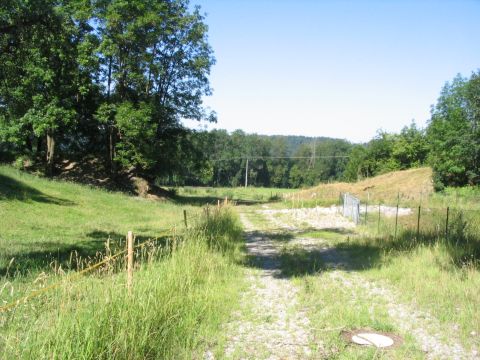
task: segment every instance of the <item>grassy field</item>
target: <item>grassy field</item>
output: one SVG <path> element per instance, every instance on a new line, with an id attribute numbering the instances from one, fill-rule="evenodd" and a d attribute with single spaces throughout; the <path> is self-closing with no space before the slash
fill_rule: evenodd
<path id="1" fill-rule="evenodd" d="M 238 187 L 232 188 L 220 187 L 181 187 L 177 188 L 174 188 L 177 195 L 177 199 L 181 201 L 186 198 L 188 202 L 195 200 L 200 203 L 205 203 L 209 202 L 214 203 L 218 200 L 223 200 L 225 197 L 236 202 L 240 205 L 251 205 L 278 201 L 282 200 L 284 194 L 290 193 L 296 190 L 276 188 Z"/>
<path id="2" fill-rule="evenodd" d="M 158 237 L 165 230 L 183 221 L 183 208 L 191 215 L 198 213 L 198 208 L 187 203 L 179 204 L 172 202 L 159 202 L 100 190 L 67 182 L 52 181 L 21 172 L 10 167 L 0 166 L 0 244 L 0 275 L 17 273 L 36 273 L 55 266 L 70 267 L 71 254 L 74 250 L 77 257 L 86 258 L 95 256 L 97 252 L 104 252 L 106 239 L 111 238 L 110 245 L 114 251 L 124 241 L 127 231 L 133 230 L 139 240 Z"/>
<path id="3" fill-rule="evenodd" d="M 0 313 L 0 359 L 96 358 L 101 359 L 176 359 L 200 357 L 213 339 L 217 338 L 220 325 L 234 308 L 243 283 L 241 228 L 234 213 L 228 208 L 212 209 L 208 218 L 203 215 L 193 220 L 194 215 L 203 214 L 197 200 L 156 202 L 63 182 L 54 182 L 26 174 L 4 166 L 0 170 L 0 217 L 2 231 L 0 246 L 2 276 L 0 280 L 0 306 L 60 281 L 59 286 L 8 311 Z M 69 271 L 104 258 L 106 239 L 110 237 L 110 252 L 125 249 L 124 234 L 131 229 L 137 234 L 137 243 L 152 238 L 150 244 L 136 253 L 136 268 L 132 293 L 128 295 L 125 287 L 124 258 L 119 259 L 73 281 L 64 280 Z M 190 218 L 188 231 L 183 226 L 183 209 L 187 209 Z M 179 224 L 176 231 L 165 234 L 163 230 L 171 228 L 172 224 Z"/>
<path id="4" fill-rule="evenodd" d="M 395 205 L 398 189 L 392 186 L 391 177 L 400 178 L 401 182 L 412 187 L 413 196 L 401 198 L 400 207 L 413 207 L 411 215 L 399 217 L 397 233 L 395 238 L 395 216 L 387 217 L 382 214 L 378 223 L 378 211 L 369 213 L 367 224 L 363 223 L 352 231 L 344 232 L 333 229 L 316 230 L 301 221 L 295 225 L 302 230 L 295 233 L 277 229 L 272 238 L 285 245 L 282 257 L 284 275 L 294 279 L 302 291 L 302 306 L 308 308 L 313 327 L 318 330 L 317 336 L 322 337 L 338 358 L 362 358 L 383 357 L 373 352 L 359 352 L 343 345 L 334 331 L 325 333 L 323 329 L 366 327 L 385 331 L 398 330 L 389 319 L 387 305 L 378 300 L 372 300 L 362 287 L 349 288 L 331 279 L 332 270 L 325 267 L 319 252 L 294 245 L 296 240 L 305 238 L 316 239 L 348 257 L 351 268 L 347 276 L 351 284 L 356 284 L 349 276 L 357 275 L 366 280 L 392 287 L 399 303 L 413 303 L 422 311 L 432 314 L 439 321 L 431 331 L 440 333 L 445 338 L 452 333 L 458 336 L 467 349 L 480 346 L 480 299 L 477 295 L 480 291 L 480 190 L 472 187 L 458 188 L 447 188 L 443 193 L 421 193 L 421 188 L 430 174 L 425 168 L 411 171 L 389 174 L 370 180 L 377 189 L 382 189 L 383 202 Z M 335 194 L 322 196 L 330 189 L 338 190 L 344 185 L 329 184 L 298 193 L 300 197 L 288 202 L 286 207 L 312 207 L 315 203 L 329 205 L 336 202 Z M 415 350 L 415 339 L 407 338 L 405 347 L 398 353 L 391 354 L 386 358 L 423 358 L 422 353 Z M 359 194 L 362 200 L 366 183 L 362 182 L 340 190 L 351 191 L 359 190 Z M 259 216 L 252 213 L 250 219 L 258 228 L 270 231 Z M 421 202 L 420 232 L 417 237 L 418 215 L 418 206 Z M 446 207 L 450 207 L 448 229 L 446 234 Z M 309 199 L 316 192 L 320 198 Z M 274 209 L 282 204 L 276 204 L 270 207 Z"/>
<path id="5" fill-rule="evenodd" d="M 477 295 L 480 291 L 480 216 L 476 199 L 480 192 L 475 188 L 448 189 L 443 193 L 422 195 L 421 232 L 417 237 L 417 212 L 399 218 L 397 236 L 394 235 L 395 218 L 370 214 L 367 222 L 350 231 L 318 230 L 299 222 L 295 232 L 276 229 L 255 212 L 267 204 L 271 209 L 321 205 L 338 200 L 332 195 L 309 199 L 306 191 L 296 200 L 282 198 L 289 190 L 242 188 L 178 188 L 173 199 L 162 202 L 142 199 L 64 182 L 53 182 L 1 166 L 0 171 L 0 219 L 2 231 L 0 235 L 0 306 L 64 278 L 66 273 L 105 257 L 105 240 L 109 238 L 110 252 L 124 249 L 126 232 L 133 229 L 139 241 L 154 239 L 147 248 L 138 252 L 133 291 L 130 297 L 125 290 L 124 260 L 120 259 L 116 266 L 103 266 L 97 271 L 73 281 L 65 281 L 61 286 L 10 311 L 0 314 L 0 359 L 80 358 L 179 359 L 202 358 L 206 349 L 214 348 L 221 335 L 221 325 L 238 306 L 239 294 L 245 288 L 243 242 L 237 216 L 227 207 L 219 212 L 213 205 L 208 220 L 201 208 L 207 203 L 214 204 L 225 197 L 236 200 L 258 231 L 266 233 L 283 247 L 281 258 L 283 274 L 301 289 L 299 311 L 306 308 L 315 337 L 321 338 L 329 356 L 336 358 L 384 358 L 374 350 L 347 347 L 338 335 L 338 329 L 364 327 L 386 331 L 399 331 L 388 315 L 388 302 L 371 296 L 364 288 L 355 285 L 355 276 L 394 288 L 400 302 L 413 303 L 439 320 L 436 331 L 446 335 L 453 330 L 467 348 L 480 345 L 480 301 Z M 316 239 L 348 257 L 352 271 L 345 274 L 347 283 L 339 282 L 323 262 L 319 253 L 294 244 L 296 239 Z M 386 358 L 424 358 L 412 336 L 404 333 L 405 343 Z M 385 189 L 382 196 L 385 202 L 395 201 L 396 189 L 391 186 L 392 175 L 373 180 L 377 189 Z M 425 168 L 393 176 L 412 186 L 430 176 Z M 445 237 L 445 206 L 451 206 L 448 238 Z M 420 200 L 416 195 L 402 200 L 401 206 L 413 206 Z M 190 228 L 186 231 L 182 223 L 184 208 L 190 216 Z M 163 233 L 177 223 L 175 234 Z M 355 184 L 354 188 L 363 189 L 364 184 Z"/>
<path id="6" fill-rule="evenodd" d="M 344 244 L 349 244 L 347 237 L 355 234 L 352 230 L 344 232 L 333 229 L 316 230 L 292 218 L 287 224 L 296 231 L 280 230 L 263 215 L 245 208 L 249 221 L 254 224 L 258 234 L 270 237 L 281 250 L 280 257 L 282 278 L 292 282 L 299 289 L 297 311 L 307 314 L 309 321 L 309 328 L 316 342 L 312 345 L 312 358 L 341 359 L 424 359 L 424 353 L 418 348 L 414 337 L 401 332 L 389 315 L 387 302 L 374 297 L 365 289 L 358 285 L 356 276 L 357 272 L 363 275 L 362 263 L 366 258 L 364 253 L 359 260 L 359 266 L 339 275 L 337 269 L 326 266 L 321 250 L 327 246 L 337 250 Z M 397 349 L 384 351 L 370 347 L 348 345 L 340 335 L 342 330 L 358 329 L 362 328 L 401 334 L 404 338 L 404 343 Z M 306 239 L 315 239 L 307 242 L 318 246 L 306 247 L 301 242 Z"/>

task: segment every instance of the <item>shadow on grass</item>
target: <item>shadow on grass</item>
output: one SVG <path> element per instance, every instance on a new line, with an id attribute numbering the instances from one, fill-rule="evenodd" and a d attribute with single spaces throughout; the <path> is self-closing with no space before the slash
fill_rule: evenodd
<path id="1" fill-rule="evenodd" d="M 216 196 L 192 196 L 176 195 L 170 198 L 174 203 L 183 205 L 202 206 L 206 206 L 208 203 L 212 206 L 217 206 L 218 201 L 223 202 L 225 198 L 220 197 Z M 266 201 L 237 199 L 235 200 L 228 200 L 234 202 L 238 205 L 243 205 L 247 206 L 260 204 L 267 203 Z"/>
<path id="2" fill-rule="evenodd" d="M 282 276 L 304 276 L 339 268 L 347 271 L 362 271 L 381 266 L 389 259 L 416 251 L 420 247 L 430 247 L 441 245 L 448 254 L 453 267 L 445 269 L 446 271 L 468 267 L 480 268 L 480 243 L 478 239 L 462 237 L 458 234 L 451 234 L 448 239 L 440 238 L 434 233 L 424 233 L 417 236 L 416 231 L 403 231 L 396 239 L 392 237 L 364 238 L 353 239 L 349 241 L 344 241 L 332 247 L 326 247 L 322 249 L 296 247 L 283 251 L 279 256 Z"/>
<path id="3" fill-rule="evenodd" d="M 325 235 L 339 236 L 346 237 L 355 233 L 351 230 L 340 228 L 328 228 L 323 230 L 310 229 L 300 232 L 263 232 L 259 231 L 251 232 L 248 236 L 257 239 L 256 247 L 261 249 L 257 254 L 248 256 L 247 265 L 253 267 L 269 271 L 276 270 L 274 276 L 282 278 L 307 276 L 337 269 L 342 269 L 346 271 L 361 271 L 380 265 L 382 250 L 378 245 L 360 244 L 344 241 L 334 246 L 330 246 L 325 242 L 316 242 L 301 243 L 305 239 L 313 239 L 308 236 L 304 238 L 301 236 L 313 233 L 320 234 L 319 238 L 326 238 Z M 268 242 L 278 241 L 287 243 L 295 238 L 299 240 L 295 245 L 279 247 Z"/>
<path id="4" fill-rule="evenodd" d="M 473 266 L 480 269 L 480 237 L 477 232 L 467 232 L 463 224 L 457 223 L 455 218 L 446 238 L 444 233 L 439 234 L 438 231 L 425 231 L 418 234 L 415 230 L 408 229 L 401 231 L 396 240 L 392 235 L 381 238 L 372 238 L 363 240 L 373 243 L 382 248 L 382 250 L 390 254 L 410 252 L 414 251 L 420 247 L 430 247 L 440 245 L 448 253 L 453 265 L 457 268 L 462 268 L 466 266 Z"/>
<path id="5" fill-rule="evenodd" d="M 51 196 L 43 193 L 40 191 L 24 183 L 10 177 L 0 174 L 0 199 L 27 201 L 31 201 L 58 205 L 67 206 L 75 205 L 75 203 L 69 200 Z"/>
<path id="6" fill-rule="evenodd" d="M 293 276 L 296 277 L 308 275 L 339 269 L 349 272 L 353 271 L 357 272 L 367 270 L 377 266 L 381 263 L 382 257 L 381 258 L 382 251 L 380 247 L 365 245 L 344 244 L 336 246 L 319 249 L 294 248 L 282 252 L 279 257 L 282 275 L 289 277 Z"/>
<path id="7" fill-rule="evenodd" d="M 102 260 L 106 252 L 106 240 L 110 238 L 109 244 L 110 252 L 112 255 L 125 249 L 125 235 L 117 233 L 109 233 L 102 231 L 94 231 L 87 234 L 88 239 L 80 242 L 76 245 L 53 242 L 39 242 L 27 243 L 22 246 L 29 249 L 25 251 L 20 250 L 9 254 L 3 254 L 0 258 L 0 276 L 13 275 L 24 275 L 36 273 L 44 271 L 47 272 L 60 267 L 64 270 L 77 270 L 82 268 L 87 264 L 92 264 Z M 139 244 L 151 239 L 154 246 L 166 246 L 168 237 L 166 236 L 156 238 L 150 235 L 135 236 L 135 244 Z M 14 259 L 10 265 L 11 258 Z"/>
<path id="8" fill-rule="evenodd" d="M 295 234 L 299 237 L 304 237 L 317 239 L 332 240 L 342 240 L 346 238 L 344 237 L 353 236 L 357 233 L 352 229 L 341 228 L 333 227 L 330 228 L 326 228 L 322 229 L 312 228 L 303 229 Z"/>

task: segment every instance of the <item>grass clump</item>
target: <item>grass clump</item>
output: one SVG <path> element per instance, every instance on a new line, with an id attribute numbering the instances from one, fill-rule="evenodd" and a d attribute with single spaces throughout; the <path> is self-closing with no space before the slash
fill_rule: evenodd
<path id="1" fill-rule="evenodd" d="M 135 273 L 133 290 L 130 296 L 125 290 L 125 273 L 102 276 L 84 277 L 78 282 L 67 283 L 59 289 L 29 303 L 20 305 L 13 311 L 0 315 L 0 359 L 46 359 L 57 358 L 80 359 L 180 359 L 201 358 L 203 353 L 219 330 L 219 326 L 235 305 L 242 282 L 237 281 L 242 270 L 237 264 L 241 256 L 242 239 L 239 224 L 231 210 L 225 208 L 204 218 L 194 227 L 170 242 L 171 247 L 163 250 L 156 260 L 141 264 Z M 218 246 L 214 239 L 221 239 Z"/>

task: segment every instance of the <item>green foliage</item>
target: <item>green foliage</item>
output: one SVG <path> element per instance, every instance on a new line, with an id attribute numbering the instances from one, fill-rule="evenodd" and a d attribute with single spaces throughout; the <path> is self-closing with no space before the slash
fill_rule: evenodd
<path id="1" fill-rule="evenodd" d="M 0 150 L 20 153 L 34 153 L 38 158 L 47 153 L 47 161 L 52 161 L 55 145 L 62 148 L 62 155 L 105 154 L 113 171 L 115 163 L 121 168 L 151 173 L 176 160 L 169 158 L 177 154 L 164 150 L 178 141 L 177 136 L 182 133 L 181 119 L 215 121 L 215 115 L 202 107 L 202 97 L 211 93 L 208 76 L 214 61 L 212 50 L 207 41 L 207 27 L 198 7 L 192 9 L 187 0 L 173 1 L 142 0 L 138 1 L 113 0 L 96 2 L 72 1 L 9 0 L 0 3 L 0 139 L 13 145 Z"/>
<path id="2" fill-rule="evenodd" d="M 397 136 L 392 149 L 392 155 L 401 170 L 407 169 L 413 167 L 417 167 L 422 166 L 425 162 L 429 151 L 428 144 L 424 131 L 417 128 L 416 124 L 412 121 L 411 125 L 402 129 L 401 133 Z"/>
<path id="3" fill-rule="evenodd" d="M 391 134 L 381 131 L 368 144 L 355 146 L 352 150 L 344 174 L 344 179 L 348 181 L 355 181 L 364 178 L 378 175 L 392 171 L 399 170 L 403 170 L 424 165 L 429 150 L 425 133 L 423 130 L 417 128 L 414 122 L 408 127 L 404 127 L 399 134 Z"/>
<path id="4" fill-rule="evenodd" d="M 302 138 L 310 141 L 299 146 L 293 156 L 288 152 L 290 137 L 268 136 L 263 136 L 255 134 L 247 134 L 240 130 L 235 131 L 230 134 L 224 130 L 214 130 L 209 132 L 195 132 L 188 135 L 187 144 L 182 144 L 177 153 L 181 159 L 181 166 L 172 163 L 169 167 L 172 176 L 163 176 L 160 182 L 176 185 L 240 186 L 245 183 L 246 160 L 248 157 L 248 183 L 253 186 L 260 187 L 275 187 L 282 188 L 306 186 L 315 184 L 319 182 L 340 179 L 347 161 L 346 157 L 352 145 L 346 141 L 337 139 L 328 139 Z M 314 147 L 319 157 L 315 156 L 313 152 Z M 291 138 L 296 141 L 296 136 Z M 301 159 L 297 157 L 306 157 Z"/>
<path id="5" fill-rule="evenodd" d="M 125 167 L 133 166 L 142 169 L 147 169 L 152 167 L 155 162 L 155 147 L 151 140 L 155 137 L 156 126 L 151 120 L 152 109 L 146 104 L 141 102 L 136 108 L 131 102 L 124 102 L 117 107 L 115 117 L 115 122 L 122 140 L 117 146 L 117 155 L 116 159 Z"/>
<path id="6" fill-rule="evenodd" d="M 458 75 L 451 83 L 445 85 L 435 106 L 432 110 L 432 115 L 428 129 L 428 138 L 431 148 L 429 159 L 435 173 L 435 182 L 437 189 L 442 189 L 445 185 L 458 186 L 469 184 L 474 185 L 480 183 L 480 175 L 478 171 L 480 143 L 480 132 L 478 125 L 480 118 L 480 73 L 474 73 L 469 80 Z"/>
<path id="7" fill-rule="evenodd" d="M 172 145 L 171 141 L 175 141 L 178 134 L 172 133 L 171 129 L 181 129 L 180 120 L 185 118 L 199 120 L 215 121 L 215 114 L 207 112 L 202 106 L 202 97 L 211 93 L 207 76 L 214 61 L 211 49 L 207 41 L 207 28 L 197 7 L 190 12 L 186 0 L 172 2 L 144 0 L 138 1 L 113 0 L 99 4 L 97 19 L 101 35 L 100 52 L 102 62 L 101 73 L 107 84 L 104 95 L 106 102 L 118 105 L 117 114 L 113 117 L 108 107 L 99 109 L 97 117 L 110 126 L 112 141 L 110 148 L 112 160 L 119 162 L 123 167 L 133 167 L 140 171 L 161 169 L 167 160 L 161 158 L 166 153 L 162 147 Z"/>

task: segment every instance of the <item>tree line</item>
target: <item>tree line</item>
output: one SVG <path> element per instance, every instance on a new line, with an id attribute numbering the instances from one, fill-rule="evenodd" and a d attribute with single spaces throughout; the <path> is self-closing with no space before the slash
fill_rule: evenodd
<path id="1" fill-rule="evenodd" d="M 352 146 L 349 142 L 345 140 L 322 138 L 318 139 L 292 136 L 268 136 L 253 134 L 247 134 L 240 130 L 229 133 L 225 129 L 199 132 L 189 132 L 185 144 L 181 149 L 188 149 L 179 156 L 179 163 L 158 179 L 161 184 L 168 185 L 242 186 L 245 182 L 248 161 L 248 183 L 253 186 L 294 188 L 304 186 L 311 186 L 323 181 L 336 180 L 342 180 L 343 171 L 348 160 L 347 156 Z"/>
<path id="2" fill-rule="evenodd" d="M 350 154 L 350 158 L 344 173 L 344 179 L 351 181 L 395 170 L 400 170 L 418 166 L 431 166 L 434 172 L 434 186 L 436 190 L 441 190 L 446 186 L 475 186 L 480 184 L 479 154 L 480 146 L 480 71 L 472 73 L 470 77 L 465 77 L 458 75 L 451 81 L 446 83 L 442 89 L 436 104 L 431 107 L 431 116 L 425 129 L 418 129 L 413 122 L 409 127 L 405 127 L 399 134 L 389 134 L 385 132 L 379 132 L 376 137 L 366 144 L 354 146 Z"/>
<path id="3" fill-rule="evenodd" d="M 480 71 L 467 78 L 459 75 L 444 85 L 425 130 L 412 123 L 397 134 L 380 131 L 368 144 L 354 144 L 340 139 L 264 136 L 218 130 L 208 132 L 189 130 L 182 125 L 182 119 L 216 122 L 216 114 L 202 104 L 203 97 L 212 94 L 208 77 L 215 60 L 212 49 L 208 42 L 208 28 L 199 7 L 193 6 L 186 0 L 3 0 L 0 4 L 0 161 L 26 160 L 43 167 L 48 176 L 60 171 L 56 164 L 60 159 L 102 158 L 103 170 L 113 179 L 133 174 L 164 184 L 236 186 L 244 183 L 247 158 L 249 162 L 249 183 L 254 186 L 297 187 L 314 185 L 320 182 L 339 180 L 353 181 L 391 171 L 426 165 L 433 167 L 435 187 L 440 190 L 445 186 L 479 185 L 480 180 L 479 167 Z"/>

